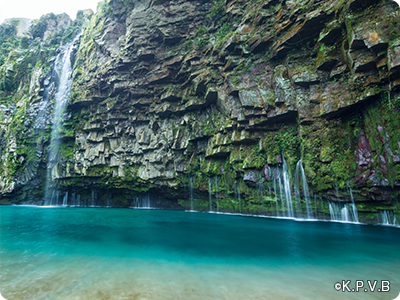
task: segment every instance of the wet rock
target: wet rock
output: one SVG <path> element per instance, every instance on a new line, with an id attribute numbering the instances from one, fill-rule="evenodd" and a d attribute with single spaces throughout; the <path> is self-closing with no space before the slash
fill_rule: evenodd
<path id="1" fill-rule="evenodd" d="M 318 39 L 318 43 L 323 44 L 330 46 L 334 44 L 336 40 L 340 37 L 341 34 L 343 29 L 343 25 L 339 20 L 335 19 L 326 26 L 321 32 Z"/>
<path id="2" fill-rule="evenodd" d="M 392 46 L 389 47 L 388 52 L 388 67 L 391 73 L 399 72 L 400 70 L 400 40 L 396 41 Z"/>
<path id="3" fill-rule="evenodd" d="M 298 68 L 294 68 L 289 71 L 290 76 L 294 84 L 299 85 L 297 86 L 307 87 L 312 84 L 317 84 L 319 81 L 319 77 L 316 71 L 316 69 L 313 69 L 313 66 L 307 66 L 307 68 L 302 68 L 304 69 Z"/>
<path id="4" fill-rule="evenodd" d="M 325 71 L 330 71 L 339 63 L 340 59 L 336 49 L 332 47 L 326 47 L 323 45 L 321 47 L 317 57 L 316 63 L 316 67 L 318 70 Z"/>
<path id="5" fill-rule="evenodd" d="M 239 98 L 243 107 L 257 107 L 261 108 L 264 107 L 264 102 L 258 90 L 243 90 L 239 92 Z"/>
<path id="6" fill-rule="evenodd" d="M 354 66 L 353 67 L 356 73 L 357 72 L 365 72 L 376 69 L 376 56 L 373 52 L 369 51 L 365 51 L 360 50 L 352 53 L 352 58 L 354 62 Z"/>
<path id="7" fill-rule="evenodd" d="M 275 104 L 279 106 L 284 104 L 289 105 L 292 103 L 293 96 L 294 94 L 294 90 L 292 86 L 289 78 L 289 74 L 287 68 L 283 66 L 277 66 L 274 71 L 274 75 L 273 80 L 275 89 L 275 93 L 276 97 Z"/>

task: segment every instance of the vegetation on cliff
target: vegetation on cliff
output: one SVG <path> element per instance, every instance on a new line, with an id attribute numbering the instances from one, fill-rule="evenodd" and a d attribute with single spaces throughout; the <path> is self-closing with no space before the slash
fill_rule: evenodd
<path id="1" fill-rule="evenodd" d="M 60 149 L 57 181 L 59 190 L 79 193 L 88 198 L 93 188 L 104 191 L 103 203 L 112 198 L 115 206 L 128 206 L 132 199 L 148 192 L 162 196 L 167 205 L 189 207 L 186 190 L 190 177 L 195 189 L 196 209 L 208 209 L 209 189 L 213 197 L 219 197 L 220 211 L 245 211 L 258 213 L 275 200 L 273 170 L 278 170 L 285 159 L 292 173 L 301 157 L 311 190 L 319 197 L 333 201 L 350 201 L 349 187 L 364 218 L 374 218 L 379 209 L 389 209 L 399 213 L 397 200 L 400 181 L 400 95 L 399 91 L 400 75 L 399 9 L 393 1 L 313 1 L 309 0 L 293 1 L 166 1 L 104 0 L 87 23 L 76 54 L 70 103 L 64 116 L 63 145 Z M 73 37 L 84 18 L 46 34 L 48 20 L 58 18 L 50 13 L 37 21 L 25 38 L 17 38 L 14 23 L 0 26 L 1 130 L 1 189 L 6 203 L 12 191 L 14 202 L 40 202 L 47 161 L 47 150 L 51 125 L 51 105 L 47 108 L 48 122 L 44 130 L 33 130 L 32 121 L 39 112 L 52 60 L 60 44 Z M 320 213 L 328 213 L 326 206 Z"/>

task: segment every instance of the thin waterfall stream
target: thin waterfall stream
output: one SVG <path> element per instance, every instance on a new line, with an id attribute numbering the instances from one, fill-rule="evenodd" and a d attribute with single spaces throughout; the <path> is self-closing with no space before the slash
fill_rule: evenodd
<path id="1" fill-rule="evenodd" d="M 70 96 L 70 92 L 72 81 L 72 62 L 71 58 L 76 47 L 76 42 L 81 36 L 82 32 L 80 32 L 71 42 L 66 45 L 58 55 L 55 62 L 55 67 L 54 71 L 59 79 L 59 82 L 54 102 L 53 124 L 52 128 L 48 159 L 47 175 L 45 196 L 44 203 L 46 205 L 52 205 L 50 196 L 51 186 L 53 182 L 53 179 L 59 176 L 57 168 L 58 160 L 57 160 L 60 147 L 60 133 L 62 126 L 62 119 L 66 104 L 68 103 Z M 64 202 L 67 203 L 68 199 Z"/>

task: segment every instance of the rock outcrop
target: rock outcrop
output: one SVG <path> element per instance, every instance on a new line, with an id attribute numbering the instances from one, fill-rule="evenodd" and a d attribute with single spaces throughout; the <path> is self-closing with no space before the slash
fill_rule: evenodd
<path id="1" fill-rule="evenodd" d="M 51 172 L 54 187 L 63 192 L 76 193 L 89 198 L 93 189 L 98 190 L 98 205 L 130 206 L 131 199 L 149 193 L 163 199 L 167 207 L 188 207 L 188 178 L 192 178 L 197 200 L 196 209 L 208 209 L 209 191 L 220 198 L 220 209 L 235 212 L 238 204 L 237 193 L 242 195 L 242 210 L 256 213 L 274 199 L 272 170 L 277 170 L 285 159 L 292 172 L 301 157 L 311 190 L 319 197 L 333 201 L 350 201 L 349 187 L 366 221 L 374 219 L 378 209 L 400 210 L 392 201 L 399 196 L 400 174 L 400 54 L 399 7 L 392 1 L 337 1 L 333 0 L 271 1 L 161 1 L 109 0 L 102 3 L 86 25 L 75 60 L 71 97 L 64 119 L 64 127 L 56 172 Z M 4 203 L 42 202 L 46 173 L 47 152 L 51 122 L 51 103 L 45 104 L 43 94 L 44 90 L 52 91 L 44 61 L 56 54 L 45 46 L 54 30 L 48 28 L 41 42 L 41 51 L 21 50 L 11 52 L 17 59 L 5 61 L 1 68 L 1 76 L 18 80 L 20 86 L 2 87 L 2 98 L 12 97 L 1 106 L 1 138 L 2 172 L 0 185 Z M 44 115 L 43 129 L 34 131 L 34 119 Z M 19 68 L 24 64 L 31 69 L 29 76 L 21 76 Z M 34 67 L 34 59 L 43 63 Z M 270 191 L 260 196 L 260 189 Z M 73 29 L 64 29 L 72 35 Z M 322 208 L 321 213 L 330 213 Z"/>

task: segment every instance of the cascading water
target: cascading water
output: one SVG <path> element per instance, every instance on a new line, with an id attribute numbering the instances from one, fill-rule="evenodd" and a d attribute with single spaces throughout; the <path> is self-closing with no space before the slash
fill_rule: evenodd
<path id="1" fill-rule="evenodd" d="M 292 194 L 290 180 L 289 172 L 286 161 L 282 154 L 282 160 L 283 162 L 282 169 L 283 189 L 284 187 L 285 198 L 287 209 L 287 217 L 292 218 L 294 218 L 293 206 L 292 201 Z"/>
<path id="2" fill-rule="evenodd" d="M 335 203 L 328 201 L 329 208 L 331 220 L 333 220 L 337 221 L 337 220 L 341 219 L 341 212 L 339 215 L 339 209 L 337 203 Z"/>
<path id="3" fill-rule="evenodd" d="M 286 161 L 282 154 L 282 167 L 271 168 L 266 166 L 264 171 L 258 179 L 252 170 L 249 182 L 256 188 L 244 191 L 246 195 L 258 200 L 256 204 L 247 209 L 249 213 L 268 216 L 305 219 L 309 220 L 326 219 L 326 209 L 329 208 L 330 216 L 330 220 L 335 221 L 353 223 L 359 223 L 358 214 L 351 188 L 347 189 L 352 202 L 344 202 L 343 200 L 331 201 L 323 200 L 322 197 L 315 194 L 311 196 L 304 168 L 300 159 L 296 165 L 293 188 L 292 190 L 291 175 Z M 224 180 L 226 196 L 229 200 L 228 185 L 225 177 L 220 179 L 219 176 L 215 176 L 213 181 L 211 177 L 208 178 L 209 208 L 209 212 L 213 212 L 213 193 L 215 193 L 216 212 L 220 212 L 219 204 L 220 194 L 224 189 L 219 188 L 220 180 Z M 239 181 L 235 180 L 233 187 L 236 202 L 238 205 L 231 212 L 243 214 L 242 207 L 241 190 L 239 187 Z M 189 195 L 191 202 L 191 210 L 193 210 L 193 182 L 194 178 L 188 178 Z M 384 224 L 392 222 L 385 220 L 389 218 L 385 214 L 382 218 Z M 301 210 L 301 202 L 305 203 L 306 212 Z M 336 185 L 336 197 L 339 198 L 339 189 Z M 296 208 L 296 214 L 293 208 L 293 202 L 295 202 Z"/>
<path id="4" fill-rule="evenodd" d="M 242 213 L 241 200 L 240 190 L 238 184 L 237 186 L 237 194 L 239 206 L 239 213 Z"/>
<path id="5" fill-rule="evenodd" d="M 211 179 L 209 176 L 208 180 L 209 192 L 209 210 L 211 213 L 212 209 L 212 186 Z"/>
<path id="6" fill-rule="evenodd" d="M 300 203 L 300 179 L 301 177 L 301 182 L 303 193 L 304 198 L 306 203 L 307 217 L 307 219 L 312 219 L 313 217 L 311 204 L 311 200 L 310 196 L 309 189 L 304 169 L 302 165 L 302 160 L 300 159 L 297 164 L 296 166 L 295 177 L 295 192 L 297 203 Z"/>
<path id="7" fill-rule="evenodd" d="M 190 199 L 191 207 L 191 211 L 193 211 L 193 200 L 194 196 L 193 187 L 193 177 L 189 177 L 189 189 Z"/>
<path id="8" fill-rule="evenodd" d="M 348 205 L 344 205 L 344 206 L 341 210 L 341 221 L 346 222 L 350 222 L 349 210 L 347 206 Z"/>
<path id="9" fill-rule="evenodd" d="M 257 195 L 259 211 L 257 212 L 260 212 L 260 209 L 263 202 L 264 194 L 264 188 L 262 184 L 261 183 L 257 183 Z"/>
<path id="10" fill-rule="evenodd" d="M 276 209 L 276 215 L 279 216 L 279 207 L 278 203 L 277 190 L 277 180 L 274 180 L 274 193 L 275 197 Z"/>
<path id="11" fill-rule="evenodd" d="M 148 209 L 152 208 L 151 205 L 151 201 L 150 194 L 147 194 L 143 195 L 134 199 L 134 200 L 131 207 L 133 208 L 137 208 Z"/>
<path id="12" fill-rule="evenodd" d="M 72 206 L 76 206 L 76 196 L 75 192 L 72 192 L 71 197 L 71 204 Z"/>
<path id="13" fill-rule="evenodd" d="M 381 210 L 380 213 L 381 218 L 382 222 L 381 223 L 382 225 L 393 226 L 399 226 L 399 224 L 397 222 L 397 218 L 395 213 L 391 210 Z"/>
<path id="14" fill-rule="evenodd" d="M 358 216 L 357 212 L 354 211 L 355 205 L 353 204 L 347 203 L 342 206 L 344 207 L 341 207 L 338 203 L 334 202 L 328 201 L 329 208 L 331 220 L 336 221 L 358 223 Z"/>
<path id="15" fill-rule="evenodd" d="M 67 206 L 68 202 L 68 193 L 67 191 L 63 198 L 63 204 L 61 205 L 66 206 Z"/>
<path id="16" fill-rule="evenodd" d="M 351 206 L 352 204 L 352 210 L 353 218 L 354 222 L 358 223 L 359 222 L 358 217 L 358 213 L 357 208 L 354 201 L 352 190 L 353 189 L 349 188 L 349 191 L 352 203 Z"/>
<path id="17" fill-rule="evenodd" d="M 92 188 L 91 193 L 91 206 L 94 207 L 95 205 L 95 198 L 94 191 Z"/>
<path id="18" fill-rule="evenodd" d="M 82 33 L 81 31 L 70 43 L 66 45 L 57 57 L 56 60 L 54 71 L 59 79 L 59 83 L 55 97 L 54 113 L 48 160 L 48 173 L 47 177 L 45 197 L 44 201 L 45 205 L 49 205 L 50 197 L 49 198 L 50 187 L 54 177 L 58 177 L 57 170 L 57 158 L 60 145 L 60 139 L 59 135 L 61 130 L 62 118 L 65 107 L 70 97 L 70 90 L 72 82 L 72 67 L 71 56 L 76 46 L 75 43 L 78 40 Z"/>
<path id="19" fill-rule="evenodd" d="M 217 212 L 219 212 L 219 206 L 218 191 L 218 176 L 215 176 L 215 184 L 216 198 L 217 208 Z"/>

